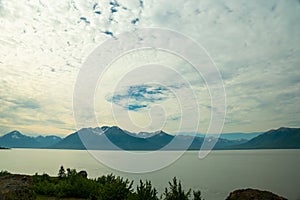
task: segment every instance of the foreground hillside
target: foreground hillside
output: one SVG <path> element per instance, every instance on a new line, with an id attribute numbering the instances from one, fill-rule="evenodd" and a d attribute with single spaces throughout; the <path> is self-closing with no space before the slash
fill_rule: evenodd
<path id="1" fill-rule="evenodd" d="M 157 190 L 152 185 L 150 181 L 141 181 L 134 190 L 132 181 L 111 174 L 94 179 L 87 178 L 87 172 L 83 171 L 78 172 L 74 169 L 67 169 L 66 172 L 62 165 L 56 177 L 51 177 L 47 174 L 39 175 L 37 174 L 33 176 L 12 174 L 5 171 L 0 171 L 0 200 L 27 200 L 60 199 L 70 200 L 81 199 L 110 200 L 187 200 L 191 199 L 196 200 L 202 200 L 201 191 L 184 190 L 180 182 L 174 177 L 162 195 L 158 195 Z M 242 190 L 237 190 L 230 193 L 226 200 L 271 200 L 286 200 L 286 199 L 270 192 L 253 189 L 244 189 Z"/>

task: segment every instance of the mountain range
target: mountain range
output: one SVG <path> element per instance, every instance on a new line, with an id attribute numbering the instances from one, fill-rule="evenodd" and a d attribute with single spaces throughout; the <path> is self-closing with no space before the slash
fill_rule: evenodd
<path id="1" fill-rule="evenodd" d="M 186 149 L 193 150 L 199 150 L 204 141 L 204 135 L 199 134 L 194 137 L 186 134 L 174 136 L 162 131 L 147 133 L 149 132 L 132 133 L 115 126 L 110 127 L 106 126 L 101 127 L 91 128 L 84 128 L 71 134 L 64 138 L 61 138 L 57 136 L 42 136 L 32 137 L 24 135 L 18 131 L 13 131 L 0 137 L 0 146 L 14 148 L 38 148 L 61 149 L 81 149 L 104 150 L 160 150 L 182 150 Z M 252 135 L 243 137 L 247 133 L 223 134 L 218 138 L 216 138 L 211 135 L 206 139 L 206 143 L 216 142 L 214 149 L 296 149 L 300 148 L 300 128 L 287 128 L 283 127 L 276 130 L 271 130 L 264 133 L 252 133 Z M 234 139 L 225 139 L 229 137 Z"/>
<path id="2" fill-rule="evenodd" d="M 233 140 L 249 140 L 263 133 L 264 132 L 254 132 L 248 133 L 237 132 L 233 133 L 221 133 L 219 137 L 224 139 Z M 182 132 L 177 134 L 180 134 L 178 135 L 194 136 L 195 134 L 196 133 L 188 132 Z M 205 137 L 206 135 L 207 134 L 197 133 L 196 136 L 201 137 Z M 209 134 L 209 136 L 214 137 L 215 137 L 216 134 Z"/>
<path id="3" fill-rule="evenodd" d="M 273 129 L 266 132 L 252 139 L 245 143 L 232 147 L 232 148 L 237 149 L 299 149 L 300 147 L 300 128 L 288 128 L 282 127 L 280 128 L 275 130 Z"/>
<path id="4" fill-rule="evenodd" d="M 0 147 L 21 148 L 45 148 L 50 147 L 59 142 L 63 139 L 59 137 L 53 135 L 51 136 L 42 136 L 32 137 L 24 135 L 18 131 L 15 130 L 0 137 Z"/>

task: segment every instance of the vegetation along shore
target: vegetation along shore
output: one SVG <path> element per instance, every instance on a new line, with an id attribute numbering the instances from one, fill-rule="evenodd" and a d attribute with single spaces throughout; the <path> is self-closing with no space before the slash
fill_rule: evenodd
<path id="1" fill-rule="evenodd" d="M 102 176 L 94 179 L 88 177 L 87 171 L 82 171 L 78 172 L 74 169 L 65 169 L 61 165 L 57 177 L 52 177 L 45 173 L 41 175 L 37 174 L 30 176 L 28 175 L 12 174 L 6 171 L 0 171 L 0 200 L 7 200 L 21 199 L 28 200 L 44 200 L 48 199 L 53 200 L 59 199 L 70 200 L 82 199 L 99 200 L 190 200 L 204 200 L 201 194 L 200 190 L 193 191 L 190 189 L 185 191 L 183 188 L 180 180 L 175 177 L 170 181 L 162 194 L 158 196 L 158 192 L 149 180 L 141 181 L 134 189 L 133 185 L 133 181 L 111 174 Z M 267 200 L 271 199 L 276 200 L 284 200 L 286 199 L 270 192 L 253 189 L 241 189 L 230 193 L 226 200 L 246 200 L 254 199 Z"/>

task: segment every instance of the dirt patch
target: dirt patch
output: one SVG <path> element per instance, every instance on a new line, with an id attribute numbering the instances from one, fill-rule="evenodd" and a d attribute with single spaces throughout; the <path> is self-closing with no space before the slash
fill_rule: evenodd
<path id="1" fill-rule="evenodd" d="M 0 177 L 0 200 L 28 199 L 28 200 L 35 199 L 34 194 L 34 193 L 30 188 L 31 185 L 32 187 L 33 182 L 31 177 L 26 175 L 6 175 Z"/>

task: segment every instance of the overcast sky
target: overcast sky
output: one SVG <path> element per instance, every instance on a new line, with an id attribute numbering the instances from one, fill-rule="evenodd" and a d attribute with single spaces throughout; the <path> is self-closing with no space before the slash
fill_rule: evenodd
<path id="1" fill-rule="evenodd" d="M 219 70 L 225 86 L 227 110 L 223 132 L 249 132 L 262 131 L 283 126 L 300 127 L 300 0 L 271 0 L 267 1 L 257 0 L 196 1 L 176 0 L 146 0 L 106 1 L 72 0 L 52 1 L 44 0 L 0 0 L 0 115 L 0 135 L 16 129 L 26 134 L 50 134 L 67 135 L 76 129 L 73 117 L 72 104 L 74 86 L 79 70 L 89 54 L 105 40 L 112 39 L 123 32 L 145 27 L 160 27 L 175 30 L 193 39 L 202 45 L 212 58 Z M 200 132 L 204 132 L 210 120 L 210 99 L 203 80 L 195 74 L 187 62 L 173 55 L 163 52 L 140 51 L 134 52 L 115 61 L 102 80 L 103 85 L 98 87 L 95 97 L 95 109 L 100 125 L 120 125 L 124 128 L 133 131 L 153 131 L 161 128 L 169 132 L 175 132 L 180 123 L 180 108 L 176 98 L 176 91 L 180 91 L 187 95 L 185 104 L 189 103 L 189 96 L 179 79 L 185 77 L 193 86 L 199 100 L 200 116 Z M 111 111 L 112 104 L 115 110 L 114 115 L 128 113 L 136 126 L 126 125 L 126 121 L 116 122 Z M 157 74 L 158 80 L 165 80 L 159 84 L 150 83 L 151 79 L 144 83 L 139 74 Z M 129 72 L 135 65 L 148 62 L 150 57 L 162 65 L 145 66 Z M 173 66 L 181 74 L 177 77 L 170 72 L 165 65 Z M 114 91 L 115 85 L 123 82 L 123 86 Z M 123 80 L 116 81 L 121 75 Z"/>

